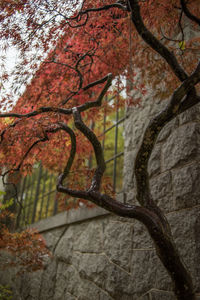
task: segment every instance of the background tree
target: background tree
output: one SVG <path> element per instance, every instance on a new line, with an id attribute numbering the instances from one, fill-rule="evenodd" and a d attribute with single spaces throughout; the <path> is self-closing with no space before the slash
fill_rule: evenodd
<path id="1" fill-rule="evenodd" d="M 194 290 L 191 278 L 182 260 L 174 243 L 169 224 L 163 213 L 153 200 L 151 195 L 147 167 L 150 156 L 158 135 L 164 126 L 176 116 L 199 102 L 198 85 L 200 78 L 200 65 L 198 64 L 199 38 L 186 39 L 184 32 L 184 25 L 189 20 L 192 26 L 199 30 L 200 21 L 198 17 L 200 10 L 198 0 L 192 0 L 188 4 L 183 0 L 138 1 L 134 0 L 114 2 L 110 0 L 106 1 L 29 1 L 1 1 L 1 35 L 7 49 L 9 42 L 18 47 L 21 57 L 20 63 L 13 75 L 13 90 L 17 93 L 21 91 L 21 85 L 30 79 L 31 74 L 34 78 L 11 112 L 1 114 L 1 149 L 2 167 L 7 169 L 6 173 L 20 171 L 27 174 L 35 161 L 42 160 L 44 165 L 61 172 L 58 181 L 57 190 L 62 193 L 90 201 L 122 217 L 135 218 L 144 224 L 155 244 L 157 254 L 170 275 L 174 284 L 174 289 L 177 299 L 194 299 Z M 157 97 L 170 98 L 167 107 L 153 118 L 146 128 L 135 162 L 132 162 L 135 173 L 137 188 L 137 199 L 140 206 L 123 204 L 116 201 L 112 195 L 101 191 L 101 185 L 105 166 L 104 157 L 98 135 L 98 130 L 90 130 L 90 122 L 101 119 L 102 111 L 113 109 L 103 100 L 114 78 L 119 86 L 123 85 L 123 75 L 129 80 L 130 86 L 141 90 L 141 94 L 146 92 L 145 86 L 153 88 Z M 91 174 L 91 185 L 83 179 L 86 174 L 85 165 L 88 153 L 94 152 L 96 160 L 96 169 Z M 2 109 L 12 104 L 11 95 L 5 95 L 2 104 Z M 77 186 L 69 180 L 73 170 L 76 174 Z M 140 99 L 127 98 L 127 104 L 138 104 Z M 137 85 L 134 79 L 140 69 L 141 83 Z M 2 77 L 2 88 L 9 76 L 5 71 Z M 38 62 L 43 60 L 38 71 Z M 85 153 L 85 159 L 79 159 Z"/>

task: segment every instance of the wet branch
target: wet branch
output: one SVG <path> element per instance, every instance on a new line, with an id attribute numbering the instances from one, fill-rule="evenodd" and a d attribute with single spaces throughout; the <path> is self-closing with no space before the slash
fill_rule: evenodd
<path id="1" fill-rule="evenodd" d="M 175 117 L 179 113 L 183 111 L 183 106 L 186 110 L 186 102 L 190 102 L 191 95 L 195 98 L 194 92 L 187 97 L 184 101 L 184 106 L 182 101 L 184 97 L 189 93 L 200 80 L 200 63 L 199 63 L 194 73 L 177 88 L 173 94 L 169 103 L 165 109 L 160 113 L 156 116 L 153 119 L 148 126 L 144 134 L 143 141 L 136 158 L 135 169 L 136 178 L 138 190 L 137 198 L 141 205 L 148 206 L 153 205 L 150 197 L 148 172 L 147 171 L 148 163 L 151 153 L 156 141 L 157 136 L 164 126 Z"/>

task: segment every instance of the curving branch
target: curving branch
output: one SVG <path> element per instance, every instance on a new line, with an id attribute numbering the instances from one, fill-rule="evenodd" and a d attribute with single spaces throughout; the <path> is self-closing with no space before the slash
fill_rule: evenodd
<path id="1" fill-rule="evenodd" d="M 186 4 L 185 0 L 180 0 L 180 3 L 183 11 L 188 18 L 196 23 L 200 26 L 200 18 L 197 17 L 190 12 Z"/>
<path id="2" fill-rule="evenodd" d="M 145 42 L 153 49 L 164 58 L 174 73 L 180 81 L 184 81 L 188 76 L 187 74 L 179 64 L 176 58 L 173 54 L 173 53 L 168 50 L 168 48 L 163 45 L 146 27 L 143 22 L 140 12 L 140 7 L 137 0 L 128 0 L 131 11 L 132 22 L 133 22 L 138 33 Z"/>
<path id="3" fill-rule="evenodd" d="M 11 128 L 13 128 L 20 123 L 21 120 L 19 118 L 18 120 L 6 127 L 0 134 L 0 144 L 1 144 L 4 138 L 5 133 Z"/>
<path id="4" fill-rule="evenodd" d="M 89 141 L 92 145 L 95 153 L 96 163 L 97 161 L 97 167 L 95 171 L 89 191 L 99 191 L 100 189 L 102 176 L 106 168 L 103 152 L 101 145 L 101 144 L 92 130 L 91 130 L 85 125 L 77 108 L 73 108 L 74 123 L 75 123 L 76 128 L 80 130 Z"/>
<path id="5" fill-rule="evenodd" d="M 77 95 L 82 91 L 86 90 L 88 88 L 83 87 L 83 75 L 80 70 L 79 67 L 80 63 L 87 57 L 89 57 L 91 61 L 91 66 L 93 63 L 93 59 L 92 57 L 94 53 L 95 49 L 88 51 L 79 57 L 74 67 L 66 63 L 61 62 L 54 59 L 50 61 L 44 61 L 45 64 L 50 64 L 52 63 L 63 66 L 72 70 L 76 72 L 79 79 L 79 83 L 77 89 L 78 90 L 73 91 L 69 90 L 70 94 L 65 100 L 61 102 L 62 105 L 66 104 L 73 96 Z M 95 85 L 101 83 L 102 79 L 98 80 L 97 80 Z M 92 87 L 92 84 L 91 86 L 89 85 L 89 87 Z"/>
<path id="6" fill-rule="evenodd" d="M 86 199 L 105 209 L 122 217 L 133 218 L 143 223 L 146 227 L 156 246 L 158 256 L 168 271 L 175 285 L 175 292 L 178 299 L 185 300 L 189 299 L 193 300 L 194 298 L 193 287 L 191 278 L 181 259 L 178 251 L 173 241 L 169 225 L 163 214 L 157 209 L 152 209 L 152 207 L 139 206 L 123 204 L 108 196 L 99 192 L 101 179 L 105 168 L 105 164 L 100 143 L 95 135 L 83 122 L 77 108 L 73 108 L 73 112 L 75 125 L 85 136 L 93 146 L 97 163 L 97 167 L 90 189 L 85 191 L 75 191 L 63 186 L 63 179 L 69 172 L 73 158 L 73 156 L 69 165 L 67 162 L 66 172 L 60 175 L 58 181 L 57 190 L 60 192 L 65 193 L 71 196 Z"/>
<path id="7" fill-rule="evenodd" d="M 99 95 L 95 101 L 90 101 L 83 104 L 79 106 L 77 106 L 78 111 L 81 112 L 85 111 L 90 108 L 101 106 L 101 105 L 103 98 L 111 85 L 112 81 L 112 75 L 110 72 L 109 74 L 103 77 L 103 78 L 91 83 L 84 87 L 83 88 L 84 91 L 99 84 L 106 82 L 105 86 L 102 89 Z M 50 112 L 57 113 L 65 115 L 72 115 L 73 111 L 72 112 L 72 108 L 67 109 L 56 107 L 42 107 L 37 110 L 25 114 L 11 113 L 4 113 L 0 114 L 0 118 L 10 117 L 19 118 L 28 118 L 36 116 L 40 114 Z"/>
<path id="8" fill-rule="evenodd" d="M 106 93 L 111 85 L 113 77 L 112 78 L 112 73 L 110 73 L 105 77 L 107 81 L 105 85 L 101 91 L 99 95 L 95 101 L 91 101 L 87 102 L 80 106 L 77 106 L 77 110 L 80 112 L 82 112 L 88 109 L 93 107 L 97 107 L 101 106 L 102 101 Z M 92 83 L 93 85 L 94 87 L 94 83 Z"/>
<path id="9" fill-rule="evenodd" d="M 127 5 L 123 5 L 119 0 L 118 2 L 111 4 L 105 5 L 101 7 L 95 8 L 89 8 L 85 10 L 81 10 L 79 13 L 80 15 L 85 14 L 87 14 L 91 12 L 98 12 L 106 10 L 113 8 L 118 8 L 123 10 L 126 11 L 128 10 Z"/>
<path id="10" fill-rule="evenodd" d="M 169 103 L 165 109 L 160 113 L 156 116 L 152 120 L 145 131 L 141 146 L 138 152 L 136 159 L 135 166 L 135 170 L 137 185 L 137 198 L 141 205 L 146 206 L 155 206 L 150 196 L 149 183 L 148 173 L 147 171 L 148 163 L 151 153 L 156 141 L 157 136 L 164 126 L 181 112 L 188 108 L 186 104 L 190 105 L 190 100 L 192 96 L 195 99 L 195 95 L 193 90 L 195 85 L 200 81 L 200 62 L 192 75 L 181 84 L 179 88 L 177 88 L 173 94 Z M 183 100 L 184 96 L 186 96 L 192 89 L 192 94 L 190 94 Z M 199 97 L 195 100 L 199 101 Z"/>

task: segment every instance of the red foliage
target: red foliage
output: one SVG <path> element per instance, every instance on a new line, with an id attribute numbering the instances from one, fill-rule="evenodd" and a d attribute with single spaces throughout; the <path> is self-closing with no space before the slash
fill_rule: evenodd
<path id="1" fill-rule="evenodd" d="M 27 229 L 21 232 L 10 232 L 8 228 L 4 225 L 4 221 L 8 215 L 11 217 L 10 213 L 6 210 L 2 210 L 0 216 L 0 258 L 2 255 L 1 264 L 1 268 L 5 268 L 9 266 L 17 267 L 18 273 L 35 271 L 43 268 L 45 260 L 51 255 L 42 236 L 34 229 Z"/>

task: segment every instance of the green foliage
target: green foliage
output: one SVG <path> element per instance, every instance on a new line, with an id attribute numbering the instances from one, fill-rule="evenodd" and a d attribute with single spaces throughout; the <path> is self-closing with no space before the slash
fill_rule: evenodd
<path id="1" fill-rule="evenodd" d="M 6 201 L 6 203 L 2 203 L 3 198 L 2 200 L 1 197 L 1 196 L 5 194 L 5 192 L 0 191 L 0 212 L 5 210 L 12 206 L 14 202 L 14 199 L 12 198 Z"/>
<path id="2" fill-rule="evenodd" d="M 13 298 L 12 292 L 10 287 L 8 286 L 6 286 L 0 285 L 0 300 L 12 300 Z"/>

